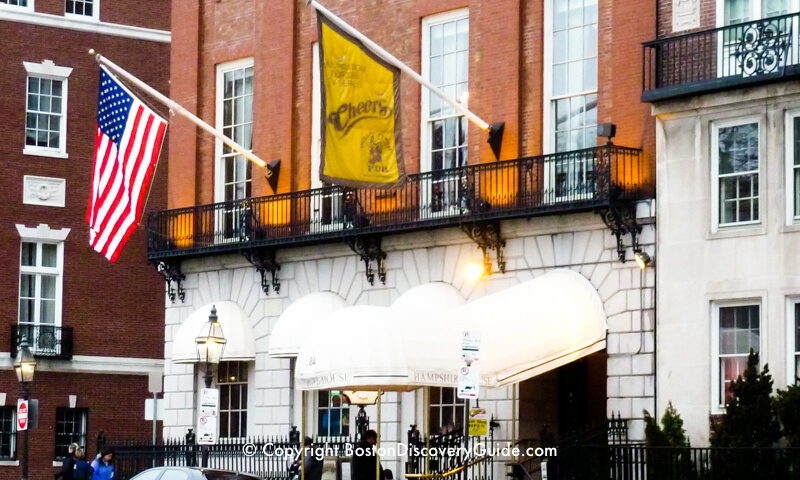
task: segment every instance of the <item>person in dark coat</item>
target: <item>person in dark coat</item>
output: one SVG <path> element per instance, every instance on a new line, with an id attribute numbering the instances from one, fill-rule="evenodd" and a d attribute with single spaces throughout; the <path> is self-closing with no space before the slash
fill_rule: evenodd
<path id="1" fill-rule="evenodd" d="M 305 437 L 304 442 L 305 456 L 304 460 L 305 480 L 321 480 L 323 471 L 323 459 L 317 456 L 318 452 L 315 451 L 311 437 Z"/>
<path id="2" fill-rule="evenodd" d="M 75 459 L 75 450 L 79 447 L 75 442 L 68 447 L 68 454 L 66 458 L 62 461 L 62 467 L 60 471 L 54 475 L 55 480 L 74 480 L 74 469 L 76 460 Z"/>
<path id="3" fill-rule="evenodd" d="M 367 430 L 362 437 L 361 441 L 356 445 L 351 463 L 351 480 L 376 480 L 376 471 L 377 453 L 374 448 L 377 443 L 377 433 L 373 430 Z M 381 480 L 392 480 L 392 474 L 390 470 L 384 470 L 381 465 L 380 470 L 380 476 Z"/>
<path id="4" fill-rule="evenodd" d="M 75 451 L 75 455 L 74 480 L 92 480 L 93 474 L 93 469 L 90 465 L 85 459 L 85 453 L 82 448 L 78 447 Z"/>

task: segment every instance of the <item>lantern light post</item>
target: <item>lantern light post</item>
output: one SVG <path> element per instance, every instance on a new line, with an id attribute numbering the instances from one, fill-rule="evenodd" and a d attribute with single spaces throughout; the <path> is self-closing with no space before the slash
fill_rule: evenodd
<path id="1" fill-rule="evenodd" d="M 196 338 L 197 358 L 199 363 L 205 363 L 206 370 L 204 375 L 205 387 L 207 389 L 211 388 L 213 376 L 213 366 L 220 363 L 227 340 L 225 339 L 223 331 L 218 320 L 216 307 L 212 306 L 208 323 L 204 325 Z M 207 469 L 209 453 L 208 446 L 203 444 L 201 454 L 201 466 Z"/>
<path id="2" fill-rule="evenodd" d="M 23 335 L 14 364 L 15 371 L 21 388 L 22 396 L 24 400 L 29 400 L 31 383 L 32 383 L 36 365 L 35 359 L 30 350 L 27 338 Z M 22 473 L 22 480 L 28 480 L 28 427 L 23 432 Z"/>

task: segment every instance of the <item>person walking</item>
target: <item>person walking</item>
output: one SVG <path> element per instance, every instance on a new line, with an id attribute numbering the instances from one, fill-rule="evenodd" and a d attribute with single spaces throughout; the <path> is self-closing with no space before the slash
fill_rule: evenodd
<path id="1" fill-rule="evenodd" d="M 62 461 L 62 466 L 59 472 L 54 475 L 55 480 L 74 480 L 73 476 L 75 463 L 75 452 L 79 445 L 74 443 L 70 445 L 69 444 L 67 457 Z"/>
<path id="2" fill-rule="evenodd" d="M 311 437 L 305 437 L 304 441 L 305 457 L 304 462 L 305 480 L 321 480 L 323 471 L 323 459 L 318 454 L 313 446 L 313 442 Z"/>
<path id="3" fill-rule="evenodd" d="M 377 453 L 374 448 L 377 443 L 377 433 L 373 430 L 367 430 L 363 435 L 361 441 L 357 444 L 352 458 L 351 469 L 351 480 L 376 480 L 376 473 Z M 391 470 L 384 470 L 381 465 L 380 470 L 380 480 L 391 480 L 393 477 Z"/>
<path id="4" fill-rule="evenodd" d="M 92 480 L 93 474 L 93 469 L 90 465 L 85 459 L 85 452 L 81 447 L 77 447 L 75 451 L 75 463 L 73 479 L 76 480 Z"/>
<path id="5" fill-rule="evenodd" d="M 106 448 L 101 452 L 100 456 L 91 463 L 91 467 L 95 470 L 93 472 L 92 480 L 113 480 L 114 476 L 114 468 L 113 461 L 114 451 L 110 448 Z"/>

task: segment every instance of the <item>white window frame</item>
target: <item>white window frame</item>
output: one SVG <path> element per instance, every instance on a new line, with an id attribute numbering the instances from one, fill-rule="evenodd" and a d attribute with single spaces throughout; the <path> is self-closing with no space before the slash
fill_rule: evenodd
<path id="1" fill-rule="evenodd" d="M 459 408 L 463 411 L 466 407 L 466 403 L 464 400 L 457 397 L 457 389 L 454 387 L 429 387 L 428 390 L 426 410 L 426 414 L 428 419 L 428 425 L 430 425 L 430 430 L 429 434 L 433 433 L 434 429 L 441 429 L 445 426 L 442 423 L 441 411 L 447 407 L 453 408 L 454 415 Z M 432 417 L 431 412 L 433 408 L 438 408 L 440 413 L 439 416 L 439 425 L 434 426 L 432 423 Z M 445 390 L 452 390 L 453 399 L 451 403 L 443 403 L 442 397 Z M 440 392 L 440 397 L 439 402 L 435 403 L 432 400 L 432 393 L 434 389 L 438 389 Z M 462 425 L 459 427 L 463 429 L 463 414 L 460 419 Z M 455 416 L 454 421 L 458 419 Z"/>
<path id="2" fill-rule="evenodd" d="M 250 433 L 250 419 L 252 411 L 250 407 L 251 399 L 251 394 L 250 390 L 252 374 L 251 369 L 251 362 L 245 361 L 226 361 L 218 363 L 216 374 L 216 387 L 220 392 L 220 403 L 218 427 L 220 438 L 246 438 L 249 431 Z M 229 414 L 232 412 L 237 412 L 241 415 L 242 411 L 247 414 L 247 419 L 244 423 L 245 436 L 230 436 L 222 437 L 222 417 L 225 412 Z M 222 389 L 228 387 L 237 385 L 243 385 L 242 390 L 246 391 L 247 399 L 242 408 L 226 408 L 221 403 L 222 398 L 221 393 Z M 221 370 L 223 364 L 231 364 L 238 363 L 241 370 L 242 368 L 246 375 L 245 382 L 240 379 L 236 379 L 239 381 L 220 381 L 221 377 Z M 241 398 L 240 400 L 240 407 L 241 407 Z"/>
<path id="3" fill-rule="evenodd" d="M 711 305 L 712 309 L 711 316 L 710 348 L 711 358 L 711 392 L 710 405 L 712 414 L 723 414 L 725 411 L 724 405 L 720 405 L 719 400 L 721 393 L 720 360 L 720 345 L 719 341 L 720 331 L 719 313 L 721 308 L 730 307 L 753 306 L 758 306 L 759 310 L 759 366 L 763 364 L 767 353 L 765 349 L 767 332 L 766 329 L 767 322 L 765 309 L 761 298 L 744 298 L 742 299 L 713 301 Z"/>
<path id="4" fill-rule="evenodd" d="M 67 149 L 67 127 L 68 105 L 68 79 L 73 69 L 69 67 L 56 66 L 52 60 L 45 60 L 40 64 L 28 62 L 23 62 L 26 71 L 25 116 L 27 123 L 28 79 L 32 77 L 53 80 L 57 80 L 62 82 L 62 112 L 60 122 L 60 135 L 58 148 L 50 148 L 26 145 L 23 141 L 23 154 L 57 158 L 68 158 Z"/>
<path id="5" fill-rule="evenodd" d="M 800 349 L 796 349 L 796 338 L 798 334 L 795 323 L 796 309 L 800 309 L 800 295 L 787 297 L 786 301 L 787 353 L 787 373 L 786 377 L 787 385 L 794 385 L 800 375 L 800 371 L 797 370 L 797 363 L 796 359 L 800 359 Z"/>
<path id="6" fill-rule="evenodd" d="M 99 22 L 100 0 L 90 0 L 92 4 L 92 15 L 83 15 L 71 13 L 67 13 L 66 8 L 67 2 L 68 0 L 64 0 L 64 13 L 65 17 L 73 19 L 80 20 Z M 80 1 L 85 2 L 88 0 L 77 0 Z"/>
<path id="7" fill-rule="evenodd" d="M 222 131 L 223 125 L 223 106 L 224 84 L 224 74 L 227 72 L 254 66 L 254 57 L 249 57 L 229 62 L 221 63 L 216 66 L 216 87 L 215 98 L 216 120 L 216 126 L 219 131 Z M 215 141 L 215 178 L 214 183 L 215 187 L 214 192 L 215 202 L 225 202 L 224 174 L 224 162 L 222 161 L 223 147 L 223 142 L 217 138 Z M 254 108 L 255 106 L 255 85 L 254 87 Z"/>
<path id="8" fill-rule="evenodd" d="M 344 399 L 346 396 L 344 391 L 332 389 L 333 390 L 320 390 L 314 391 L 313 402 L 310 406 L 311 416 L 313 423 L 313 430 L 317 436 L 328 436 L 326 432 L 321 432 L 319 426 L 319 418 L 320 412 L 326 411 L 330 411 L 330 407 L 322 409 L 319 404 L 320 395 L 326 394 L 329 395 L 331 391 L 339 391 Z M 356 434 L 356 426 L 355 422 L 359 407 L 350 403 L 346 409 L 348 416 L 348 436 L 352 436 Z M 345 411 L 344 407 L 336 409 L 341 411 Z"/>
<path id="9" fill-rule="evenodd" d="M 750 4 L 750 18 L 747 22 L 763 19 L 761 9 L 762 11 L 762 0 L 749 0 Z M 717 0 L 716 5 L 716 26 L 721 27 L 725 26 L 725 0 Z M 788 13 L 796 12 L 800 11 L 800 2 L 797 0 L 790 0 Z"/>
<path id="10" fill-rule="evenodd" d="M 5 9 L 24 12 L 35 12 L 34 3 L 35 0 L 27 0 L 27 5 L 25 6 L 14 5 L 10 5 L 6 3 L 0 3 L 0 9 Z"/>
<path id="11" fill-rule="evenodd" d="M 544 98 L 543 107 L 543 118 L 542 129 L 543 133 L 542 148 L 544 154 L 554 153 L 556 148 L 555 135 L 555 98 L 552 91 L 553 63 L 553 39 L 554 31 L 553 24 L 554 20 L 553 15 L 553 0 L 544 0 L 544 7 L 543 52 L 544 50 L 543 87 Z M 598 76 L 596 89 L 559 97 L 557 99 L 576 97 L 594 94 L 599 95 L 599 70 L 600 66 L 599 43 L 599 17 L 600 13 L 598 7 L 598 36 L 597 40 L 598 56 Z"/>
<path id="12" fill-rule="evenodd" d="M 57 267 L 22 267 L 21 262 L 21 257 L 18 258 L 17 264 L 20 270 L 20 279 L 22 274 L 41 274 L 56 275 L 56 297 L 54 317 L 54 326 L 61 326 L 62 322 L 63 290 L 64 264 L 64 242 L 71 229 L 52 230 L 47 224 L 41 224 L 37 227 L 29 228 L 17 223 L 16 227 L 20 236 L 20 256 L 23 242 L 37 243 L 37 259 L 41 254 L 41 244 L 45 243 L 57 245 Z M 36 312 L 35 317 L 37 319 L 40 306 L 37 288 Z M 19 308 L 19 285 L 18 283 L 17 296 L 17 303 Z M 19 310 L 17 316 L 17 323 L 19 323 Z"/>
<path id="13" fill-rule="evenodd" d="M 786 225 L 800 224 L 800 209 L 796 212 L 794 211 L 795 199 L 800 197 L 800 189 L 795 189 L 794 176 L 796 171 L 800 171 L 800 161 L 796 166 L 794 162 L 800 160 L 795 158 L 794 147 L 795 141 L 800 139 L 795 137 L 794 127 L 793 129 L 795 119 L 800 119 L 800 109 L 786 111 L 785 120 L 785 141 L 786 145 L 785 152 L 786 202 Z"/>
<path id="14" fill-rule="evenodd" d="M 430 79 L 430 27 L 440 23 L 444 23 L 464 19 L 469 19 L 469 8 L 461 8 L 454 10 L 427 16 L 422 19 L 421 58 L 421 76 L 426 79 Z M 420 161 L 420 172 L 431 172 L 432 164 L 431 150 L 432 144 L 432 140 L 428 128 L 428 123 L 430 122 L 429 99 L 429 91 L 424 85 L 421 89 L 421 125 L 420 146 L 421 150 Z M 464 116 L 457 113 L 452 116 L 459 117 Z M 466 147 L 469 148 L 469 142 Z"/>
<path id="15" fill-rule="evenodd" d="M 711 221 L 712 234 L 720 231 L 751 227 L 761 225 L 765 215 L 765 201 L 766 197 L 764 193 L 766 186 L 764 181 L 765 177 L 764 165 L 765 153 L 765 131 L 762 116 L 748 116 L 712 122 L 710 130 L 711 182 Z M 720 224 L 719 157 L 719 144 L 718 139 L 720 129 L 749 124 L 756 123 L 758 127 L 759 156 L 758 169 L 759 192 L 758 197 L 758 220 L 724 224 Z"/>

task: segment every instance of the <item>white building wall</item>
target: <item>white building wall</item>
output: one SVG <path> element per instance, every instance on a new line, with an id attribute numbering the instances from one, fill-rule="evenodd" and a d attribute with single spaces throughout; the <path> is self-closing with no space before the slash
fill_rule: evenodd
<path id="1" fill-rule="evenodd" d="M 682 417 L 693 447 L 707 445 L 709 437 L 709 416 L 720 411 L 712 400 L 712 376 L 718 367 L 716 353 L 711 347 L 719 331 L 711 331 L 714 302 L 742 299 L 758 299 L 761 304 L 761 364 L 768 363 L 777 388 L 785 387 L 789 373 L 787 299 L 800 293 L 800 226 L 786 223 L 785 113 L 800 106 L 800 86 L 795 81 L 659 103 L 652 108 L 657 118 L 658 282 L 658 368 L 657 381 L 659 414 L 672 402 Z M 717 148 L 711 129 L 713 122 L 752 116 L 761 120 L 760 144 L 760 222 L 756 225 L 715 229 L 712 223 L 713 209 L 712 187 L 716 179 L 712 170 L 712 151 Z"/>
<path id="2" fill-rule="evenodd" d="M 267 358 L 268 337 L 283 310 L 303 296 L 318 291 L 332 291 L 352 305 L 388 306 L 411 287 L 434 281 L 449 282 L 470 301 L 539 276 L 554 268 L 569 268 L 583 274 L 597 289 L 608 316 L 608 412 L 632 419 L 631 439 L 643 439 L 642 409 L 653 410 L 654 383 L 652 310 L 654 277 L 653 269 L 638 270 L 629 247 L 626 264 L 618 261 L 615 238 L 595 213 L 502 222 L 501 232 L 505 241 L 506 274 L 496 272 L 475 282 L 464 279 L 464 268 L 473 261 L 482 262 L 481 250 L 458 229 L 452 228 L 383 237 L 383 248 L 387 253 L 385 286 L 376 278 L 374 286 L 365 279 L 364 264 L 343 243 L 278 250 L 280 292 L 263 293 L 257 271 L 239 255 L 228 255 L 185 260 L 180 267 L 185 275 L 186 303 L 166 301 L 166 357 L 165 390 L 168 401 L 164 437 L 182 436 L 194 421 L 191 365 L 173 365 L 170 361 L 172 339 L 182 321 L 196 309 L 213 301 L 234 300 L 248 313 L 255 335 L 257 357 L 251 373 L 251 405 L 248 414 L 248 435 L 286 435 L 291 425 L 299 425 L 299 392 L 293 392 L 289 361 Z M 387 446 L 406 441 L 406 433 L 411 424 L 421 424 L 422 395 L 389 393 L 384 396 L 382 416 L 382 443 Z M 515 410 L 513 387 L 482 390 L 480 406 L 488 409 L 500 424 L 493 437 L 502 444 L 518 437 L 513 430 Z M 398 473 L 405 470 L 401 459 L 383 458 L 384 465 Z M 645 224 L 642 241 L 652 254 L 653 227 Z M 371 406 L 367 410 L 374 429 L 376 413 Z M 505 475 L 503 462 L 497 462 L 497 475 Z M 358 408 L 351 408 L 351 425 Z M 498 266 L 492 251 L 494 271 Z"/>

